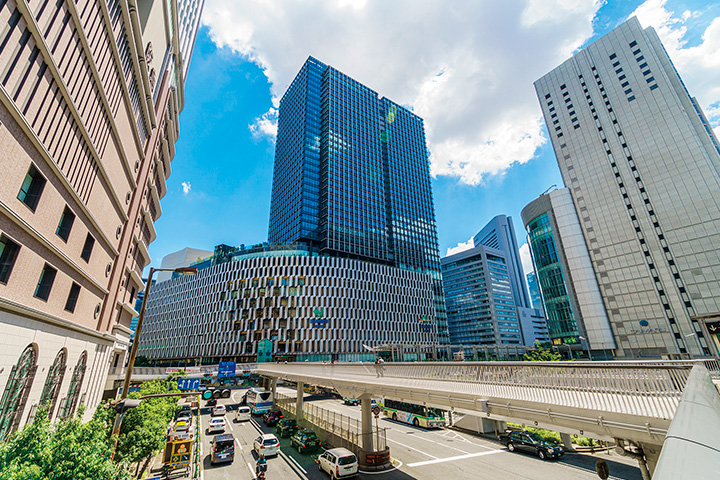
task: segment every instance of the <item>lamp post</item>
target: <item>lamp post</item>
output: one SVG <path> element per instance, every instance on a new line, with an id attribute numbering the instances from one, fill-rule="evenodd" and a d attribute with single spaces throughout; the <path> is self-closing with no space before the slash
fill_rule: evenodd
<path id="1" fill-rule="evenodd" d="M 585 337 L 581 336 L 578 337 L 578 338 L 586 342 L 588 346 L 588 350 L 589 360 L 592 361 L 593 361 L 591 352 L 589 343 Z"/>
<path id="2" fill-rule="evenodd" d="M 161 271 L 168 271 L 191 275 L 197 273 L 197 269 L 193 267 L 167 268 L 160 268 L 156 269 L 151 267 L 149 273 L 144 292 L 143 300 L 140 311 L 128 362 L 121 397 L 121 401 L 127 397 L 138 347 L 145 312 L 153 276 L 154 272 Z M 113 458 L 117 446 L 119 433 L 124 411 L 117 411 L 112 433 L 115 438 L 112 453 Z"/>

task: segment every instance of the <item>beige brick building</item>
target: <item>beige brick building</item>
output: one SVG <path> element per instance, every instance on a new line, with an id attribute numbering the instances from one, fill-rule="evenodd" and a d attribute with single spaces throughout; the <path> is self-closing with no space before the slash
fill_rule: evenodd
<path id="1" fill-rule="evenodd" d="M 153 223 L 158 219 L 179 131 L 178 115 L 183 106 L 183 86 L 203 2 L 180 0 L 0 0 L 0 393 L 0 439 L 25 424 L 43 402 L 51 405 L 53 419 L 73 414 L 81 402 L 87 404 L 89 416 L 102 397 L 109 367 L 123 365 L 137 293 L 143 289 L 142 270 L 150 261 L 148 246 L 156 237 Z M 178 11 L 193 18 L 178 20 Z M 187 39 L 181 51 L 180 39 Z"/>

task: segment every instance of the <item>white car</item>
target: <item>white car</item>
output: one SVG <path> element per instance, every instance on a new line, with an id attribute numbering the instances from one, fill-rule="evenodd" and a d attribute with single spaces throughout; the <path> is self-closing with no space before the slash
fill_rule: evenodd
<path id="1" fill-rule="evenodd" d="M 326 451 L 318 457 L 318 467 L 320 471 L 325 471 L 334 479 L 352 477 L 358 475 L 358 464 L 356 456 L 350 450 L 343 448 L 335 448 Z"/>
<path id="2" fill-rule="evenodd" d="M 251 418 L 251 410 L 249 407 L 245 406 L 240 406 L 237 408 L 235 420 L 238 422 L 249 421 Z"/>
<path id="3" fill-rule="evenodd" d="M 265 434 L 258 437 L 254 440 L 253 448 L 257 455 L 263 454 L 267 457 L 269 456 L 278 455 L 280 451 L 280 442 L 274 434 Z"/>
<path id="4" fill-rule="evenodd" d="M 226 407 L 223 405 L 216 405 L 212 410 L 212 416 L 224 416 L 226 413 Z"/>
<path id="5" fill-rule="evenodd" d="M 220 433 L 224 432 L 226 427 L 226 423 L 224 417 L 215 417 L 210 420 L 208 425 L 207 432 L 208 434 L 216 432 L 220 432 Z"/>

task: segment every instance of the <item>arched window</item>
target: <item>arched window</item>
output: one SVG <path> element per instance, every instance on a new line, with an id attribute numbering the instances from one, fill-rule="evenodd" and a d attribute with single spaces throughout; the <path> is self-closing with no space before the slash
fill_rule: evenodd
<path id="1" fill-rule="evenodd" d="M 77 406 L 79 395 L 84 377 L 86 367 L 87 353 L 85 350 L 80 357 L 74 369 L 67 395 L 63 410 L 61 413 L 61 418 L 67 418 L 73 415 Z"/>
<path id="2" fill-rule="evenodd" d="M 21 355 L 17 364 L 13 366 L 0 404 L 0 440 L 3 440 L 9 434 L 17 430 L 20 422 L 37 367 L 37 352 L 35 346 L 31 344 L 27 346 Z"/>
<path id="3" fill-rule="evenodd" d="M 48 418 L 52 419 L 55 406 L 66 369 L 66 364 L 67 356 L 66 351 L 63 347 L 58 353 L 48 373 L 40 400 L 40 405 L 49 405 Z"/>

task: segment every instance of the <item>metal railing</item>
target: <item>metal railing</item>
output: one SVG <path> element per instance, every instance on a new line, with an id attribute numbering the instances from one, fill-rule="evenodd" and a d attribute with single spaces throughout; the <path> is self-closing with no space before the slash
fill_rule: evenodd
<path id="1" fill-rule="evenodd" d="M 340 439 L 340 444 L 332 446 L 347 448 L 357 454 L 363 443 L 363 434 L 360 420 L 323 408 L 311 403 L 303 403 L 303 419 L 297 419 L 299 424 L 305 422 L 322 440 L 327 441 L 328 434 L 334 435 L 334 444 Z M 275 400 L 275 405 L 296 418 L 296 398 L 276 393 Z M 371 435 L 374 450 L 384 450 L 387 446 L 386 429 L 375 426 L 367 435 Z"/>
<path id="2" fill-rule="evenodd" d="M 419 363 L 351 364 L 259 364 L 258 373 L 276 376 L 293 375 L 317 379 L 334 385 L 341 382 L 349 386 L 362 383 L 362 387 L 372 389 L 372 385 L 378 385 L 417 389 L 434 393 L 470 395 L 476 398 L 488 398 L 526 401 L 667 419 L 672 418 L 686 383 L 691 367 L 697 363 L 688 361 L 652 362 L 488 362 Z"/>

